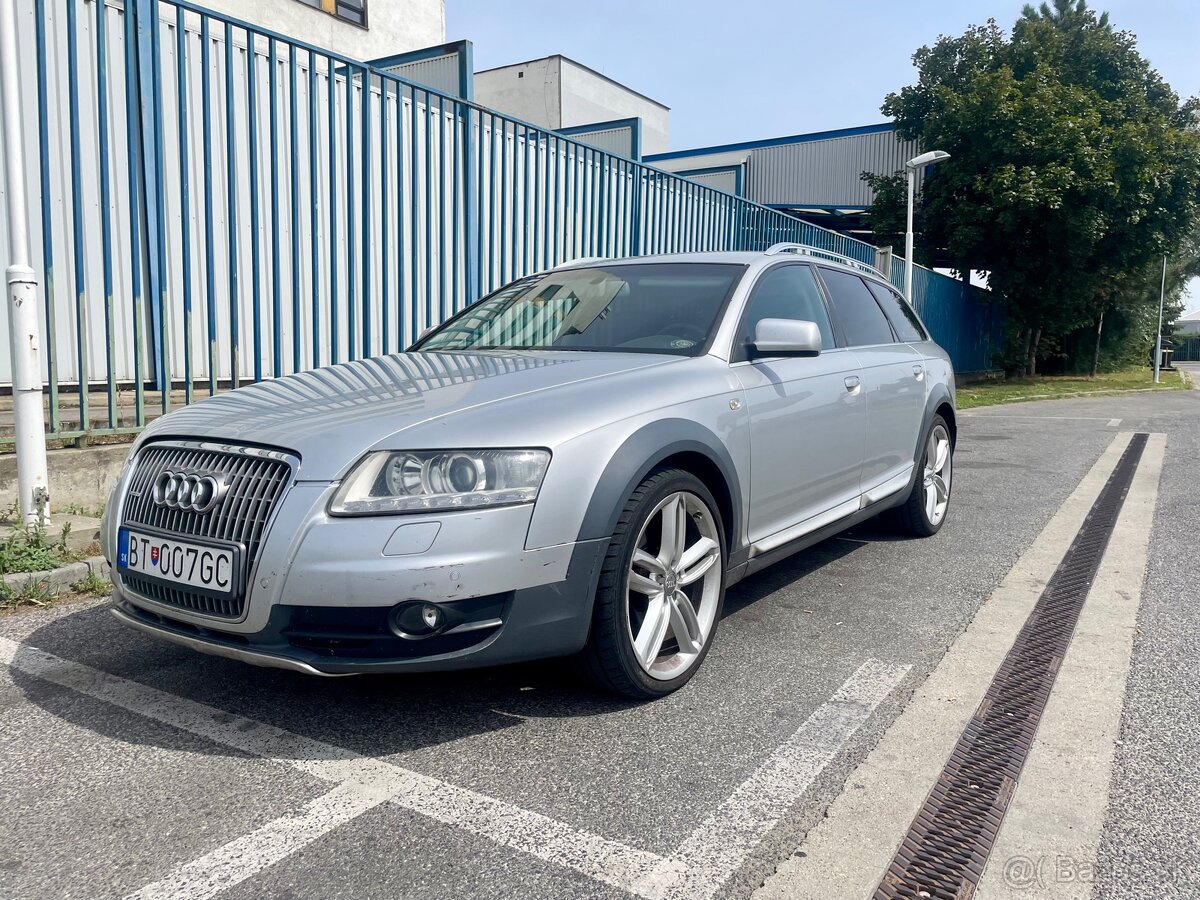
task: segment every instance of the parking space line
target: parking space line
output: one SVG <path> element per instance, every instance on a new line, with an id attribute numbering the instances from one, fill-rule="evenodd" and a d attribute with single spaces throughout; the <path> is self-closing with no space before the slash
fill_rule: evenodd
<path id="1" fill-rule="evenodd" d="M 381 785 L 369 788 L 349 781 L 308 802 L 299 812 L 283 816 L 180 867 L 167 877 L 128 895 L 126 900 L 205 900 L 249 878 L 304 847 L 336 828 L 390 798 L 389 786 Z"/>
<path id="2" fill-rule="evenodd" d="M 1120 424 L 1122 420 L 1118 418 L 1075 416 L 1031 415 L 1016 415 L 981 413 L 964 412 L 959 414 L 959 418 L 984 419 L 1006 419 L 1084 421 L 1104 421 L 1109 427 L 1114 427 Z"/>
<path id="3" fill-rule="evenodd" d="M 661 889 L 664 876 L 661 856 L 616 842 L 550 818 L 407 769 L 178 696 L 0 637 L 0 662 L 15 669 L 233 749 L 290 766 L 330 783 L 352 782 L 367 790 L 383 786 L 394 795 L 390 801 L 407 809 L 630 892 L 646 896 Z"/>
<path id="4" fill-rule="evenodd" d="M 894 691 L 912 668 L 907 665 L 893 665 L 872 659 L 861 665 L 832 697 L 815 711 L 795 731 L 730 797 L 683 842 L 671 859 L 682 877 L 663 898 L 689 900 L 713 896 L 810 786 L 881 703 Z"/>

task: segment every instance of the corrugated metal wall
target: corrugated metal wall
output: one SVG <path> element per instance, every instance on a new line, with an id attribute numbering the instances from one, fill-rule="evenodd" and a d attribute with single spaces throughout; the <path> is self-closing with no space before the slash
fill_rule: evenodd
<path id="1" fill-rule="evenodd" d="M 858 207 L 870 205 L 874 194 L 859 175 L 865 171 L 888 174 L 904 168 L 905 162 L 919 152 L 915 142 L 898 140 L 890 130 L 827 139 L 785 144 L 753 150 L 747 163 L 746 198 L 769 205 Z"/>
<path id="2" fill-rule="evenodd" d="M 634 125 L 623 125 L 618 127 L 609 127 L 592 129 L 588 126 L 581 126 L 565 129 L 563 133 L 569 134 L 581 142 L 623 157 L 634 157 L 635 143 Z"/>

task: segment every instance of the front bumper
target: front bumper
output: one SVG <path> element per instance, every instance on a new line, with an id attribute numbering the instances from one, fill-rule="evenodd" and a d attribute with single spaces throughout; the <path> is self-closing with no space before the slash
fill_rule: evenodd
<path id="1" fill-rule="evenodd" d="M 596 581 L 608 541 L 593 540 L 558 549 L 569 554 L 564 577 L 560 581 L 460 599 L 428 598 L 454 610 L 463 623 L 439 635 L 416 640 L 395 635 L 388 626 L 388 614 L 396 600 L 417 599 L 387 591 L 359 604 L 343 602 L 306 603 L 312 589 L 295 592 L 264 609 L 262 628 L 249 632 L 150 603 L 123 588 L 118 577 L 111 611 L 121 623 L 200 652 L 236 659 L 256 665 L 329 676 L 371 672 L 432 671 L 495 665 L 571 654 L 584 647 L 589 631 Z M 341 560 L 346 572 L 354 569 L 355 561 Z M 377 587 L 384 587 L 375 573 Z M 250 606 L 257 603 L 252 593 Z"/>

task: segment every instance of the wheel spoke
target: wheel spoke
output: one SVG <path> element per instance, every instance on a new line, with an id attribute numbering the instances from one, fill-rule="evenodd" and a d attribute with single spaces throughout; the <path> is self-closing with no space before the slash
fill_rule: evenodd
<path id="1" fill-rule="evenodd" d="M 662 595 L 649 599 L 645 616 L 634 642 L 635 654 L 642 665 L 648 668 L 658 655 L 665 640 L 671 617 L 668 600 Z"/>
<path id="2" fill-rule="evenodd" d="M 935 472 L 942 473 L 949 458 L 950 448 L 949 440 L 939 440 L 937 443 L 935 461 L 932 466 Z"/>
<path id="3" fill-rule="evenodd" d="M 699 622 L 694 608 L 690 599 L 680 590 L 670 599 L 670 620 L 671 628 L 681 653 L 698 653 L 702 647 L 702 639 Z"/>
<path id="4" fill-rule="evenodd" d="M 651 578 L 631 569 L 629 575 L 629 589 L 641 594 L 652 597 L 661 593 L 663 589 L 662 585 Z"/>
<path id="5" fill-rule="evenodd" d="M 641 549 L 636 549 L 634 552 L 632 563 L 647 570 L 652 574 L 661 575 L 665 575 L 666 569 L 658 558 Z"/>
<path id="6" fill-rule="evenodd" d="M 932 482 L 925 486 L 925 507 L 927 519 L 931 523 L 936 523 L 936 518 L 935 520 L 937 501 L 937 492 Z"/>
<path id="7" fill-rule="evenodd" d="M 713 539 L 703 536 L 683 553 L 678 565 L 680 584 L 690 584 L 706 572 L 711 566 L 719 554 L 718 544 Z"/>
<path id="8" fill-rule="evenodd" d="M 943 503 L 949 498 L 949 490 L 943 477 L 939 474 L 934 474 L 932 478 L 933 487 L 938 504 Z"/>
<path id="9" fill-rule="evenodd" d="M 664 568 L 676 568 L 683 553 L 686 539 L 686 508 L 682 494 L 674 494 L 667 502 L 660 512 L 662 527 L 661 540 L 658 558 Z"/>

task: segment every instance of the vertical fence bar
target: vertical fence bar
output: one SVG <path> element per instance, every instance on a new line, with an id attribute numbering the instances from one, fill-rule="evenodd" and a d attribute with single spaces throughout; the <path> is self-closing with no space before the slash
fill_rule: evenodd
<path id="1" fill-rule="evenodd" d="M 380 292 L 381 310 L 381 351 L 385 356 L 390 350 L 390 260 L 388 251 L 390 234 L 389 197 L 390 182 L 389 175 L 388 82 L 381 77 L 380 82 L 380 192 L 381 214 L 380 254 L 381 276 Z"/>
<path id="2" fill-rule="evenodd" d="M 69 137 L 71 172 L 72 219 L 76 331 L 76 363 L 78 367 L 79 401 L 79 426 L 82 431 L 90 431 L 88 344 L 86 274 L 86 247 L 84 239 L 81 160 L 79 122 L 79 81 L 77 19 L 77 0 L 66 0 Z"/>
<path id="3" fill-rule="evenodd" d="M 230 323 L 230 367 L 231 387 L 238 388 L 240 379 L 239 344 L 239 306 L 237 224 L 237 178 L 235 97 L 233 73 L 234 67 L 234 26 L 227 21 L 225 31 L 225 74 L 227 201 L 228 291 Z M 251 33 L 247 32 L 247 39 L 251 38 Z"/>
<path id="4" fill-rule="evenodd" d="M 247 66 L 247 131 L 249 163 L 248 179 L 249 193 L 251 307 L 253 318 L 251 325 L 253 354 L 253 380 L 257 383 L 263 380 L 262 357 L 262 302 L 261 291 L 262 275 L 260 233 L 259 153 L 258 128 L 257 35 L 248 35 Z"/>
<path id="5" fill-rule="evenodd" d="M 345 66 L 346 105 L 344 126 L 346 145 L 346 235 L 347 239 L 346 260 L 347 302 L 348 315 L 347 326 L 347 359 L 356 359 L 357 313 L 357 288 L 354 262 L 356 258 L 355 181 L 353 74 L 350 67 Z"/>
<path id="6" fill-rule="evenodd" d="M 362 215 L 361 305 L 361 356 L 365 358 L 371 356 L 371 238 L 372 162 L 371 139 L 371 70 L 365 65 L 362 69 L 360 142 L 362 157 Z"/>
<path id="7" fill-rule="evenodd" d="M 405 198 L 403 86 L 400 82 L 396 82 L 395 138 L 397 163 L 396 172 L 397 211 L 396 216 L 397 233 L 396 246 L 396 291 L 399 302 L 398 311 L 398 350 L 404 350 L 415 336 L 411 323 L 411 315 L 406 311 L 412 307 L 404 303 L 405 292 L 404 288 L 405 280 L 404 253 L 406 235 L 405 222 Z M 406 310 L 401 315 L 399 310 Z"/>
<path id="8" fill-rule="evenodd" d="M 446 251 L 446 191 L 447 169 L 444 97 L 438 95 L 437 129 L 438 133 L 438 161 L 437 170 L 438 192 L 438 321 L 444 321 L 447 316 L 447 269 L 448 261 Z"/>
<path id="9" fill-rule="evenodd" d="M 450 138 L 452 146 L 451 161 L 453 172 L 453 179 L 451 195 L 452 208 L 451 237 L 451 285 L 449 314 L 455 312 L 460 308 L 461 299 L 459 275 L 460 245 L 459 229 L 460 221 L 461 184 L 460 171 L 460 144 L 459 137 L 460 127 L 459 102 L 451 100 L 452 120 Z"/>
<path id="10" fill-rule="evenodd" d="M 48 107 L 46 30 L 48 22 L 44 0 L 35 1 L 36 88 L 38 111 L 39 167 L 41 204 L 44 311 L 47 325 L 46 344 L 48 350 L 46 354 L 49 397 L 49 429 L 51 433 L 60 431 L 59 391 L 54 298 L 54 257 L 49 138 L 50 121 Z M 131 177 L 131 190 L 135 190 L 135 183 Z"/>
<path id="11" fill-rule="evenodd" d="M 271 202 L 271 271 L 272 345 L 272 376 L 277 377 L 283 374 L 282 353 L 282 291 L 280 267 L 280 222 L 278 120 L 278 68 L 277 45 L 275 37 L 268 37 L 269 183 Z"/>
<path id="12" fill-rule="evenodd" d="M 101 229 L 102 280 L 104 295 L 104 307 L 107 411 L 108 428 L 116 428 L 118 421 L 115 347 L 112 251 L 109 128 L 107 76 L 108 65 L 107 8 L 102 1 L 95 4 L 96 26 L 96 79 L 97 95 L 99 190 Z"/>
<path id="13" fill-rule="evenodd" d="M 425 297 L 424 306 L 426 315 L 423 324 L 427 329 L 433 322 L 433 295 L 430 282 L 432 271 L 432 247 L 433 243 L 432 216 L 432 120 L 430 94 L 424 91 L 425 101 L 425 112 L 424 119 L 425 129 L 424 152 L 422 169 L 425 176 L 425 229 L 424 233 L 425 251 Z M 413 96 L 414 108 L 416 104 L 416 93 L 414 89 Z"/>
<path id="14" fill-rule="evenodd" d="M 206 301 L 207 362 L 210 397 L 215 394 L 217 386 L 215 272 L 215 247 L 213 201 L 213 189 L 211 67 L 211 40 L 208 15 L 201 18 L 201 55 L 202 137 L 204 168 L 203 190 L 204 196 L 204 218 L 206 261 L 206 277 L 205 281 Z"/>
<path id="15" fill-rule="evenodd" d="M 327 243 L 330 274 L 330 362 L 335 365 L 339 359 L 339 329 L 337 303 L 338 258 L 337 245 L 337 158 L 336 75 L 332 58 L 326 57 L 328 92 L 327 102 L 328 108 L 328 138 L 329 158 L 328 162 L 329 204 L 329 234 Z"/>
<path id="16" fill-rule="evenodd" d="M 139 30 L 142 36 L 141 50 L 144 54 L 139 69 L 139 92 L 142 98 L 143 122 L 143 166 L 148 167 L 152 177 L 147 178 L 143 201 L 148 211 L 148 254 L 152 310 L 155 316 L 156 384 L 160 392 L 160 409 L 163 414 L 169 411 L 171 402 L 171 383 L 168 288 L 166 257 L 165 186 L 163 125 L 162 121 L 160 29 L 157 0 L 152 1 L 139 11 Z"/>
<path id="17" fill-rule="evenodd" d="M 319 206 L 319 189 L 317 159 L 317 149 L 318 143 L 316 58 L 310 49 L 307 56 L 308 66 L 307 86 L 308 96 L 309 159 L 310 253 L 310 289 L 312 328 L 311 364 L 315 368 L 320 366 L 320 283 L 318 214 Z"/>
<path id="18" fill-rule="evenodd" d="M 183 346 L 185 403 L 189 404 L 194 401 L 194 377 L 192 353 L 193 317 L 192 300 L 192 264 L 190 218 L 191 211 L 190 192 L 189 140 L 187 90 L 187 40 L 185 11 L 181 8 L 176 8 L 176 76 L 178 96 L 177 109 L 178 116 L 177 127 L 179 150 L 181 241 L 181 264 L 183 311 Z"/>
<path id="19" fill-rule="evenodd" d="M 297 98 L 296 45 L 288 44 L 288 57 L 290 122 L 289 150 L 290 154 L 290 214 L 291 224 L 290 247 L 291 251 L 290 276 L 290 288 L 292 296 L 292 314 L 293 372 L 302 370 L 301 348 L 303 339 L 301 315 L 300 260 L 299 176 L 299 131 Z"/>

